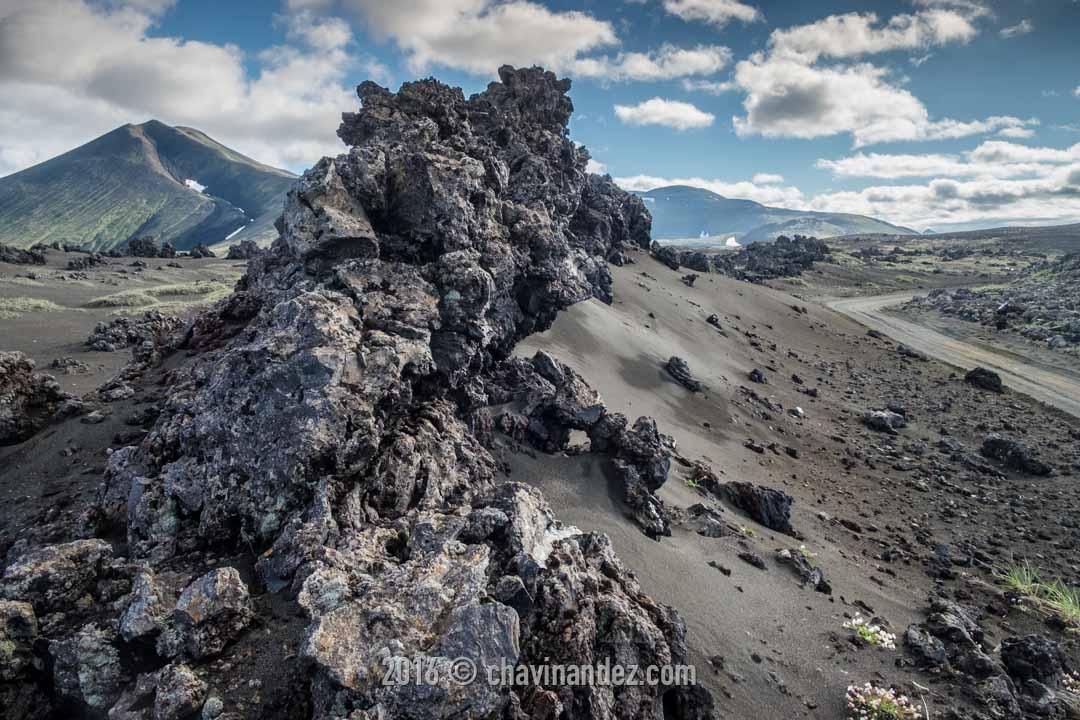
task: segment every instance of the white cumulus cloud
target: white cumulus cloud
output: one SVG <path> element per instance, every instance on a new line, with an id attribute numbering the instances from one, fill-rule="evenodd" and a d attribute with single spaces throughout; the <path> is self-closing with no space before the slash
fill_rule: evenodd
<path id="1" fill-rule="evenodd" d="M 914 14 L 900 14 L 882 23 L 875 13 L 853 13 L 830 16 L 810 24 L 774 31 L 770 38 L 771 52 L 777 56 L 796 58 L 806 63 L 813 63 L 822 57 L 843 59 L 897 50 L 915 50 L 957 42 L 968 42 L 978 33 L 970 17 L 951 10 L 932 9 Z"/>
<path id="2" fill-rule="evenodd" d="M 859 154 L 835 160 L 818 160 L 818 167 L 829 170 L 839 177 L 869 177 L 885 179 L 927 179 L 916 184 L 870 186 L 860 190 L 826 193 L 813 198 L 810 206 L 823 210 L 872 214 L 899 223 L 921 227 L 978 222 L 982 224 L 1007 224 L 1011 222 L 1072 222 L 1080 217 L 1080 143 L 1064 148 L 1040 147 L 999 140 L 989 140 L 962 154 Z"/>
<path id="3" fill-rule="evenodd" d="M 299 14 L 288 20 L 289 43 L 248 57 L 237 47 L 158 36 L 152 32 L 159 15 L 172 3 L 149 0 L 102 5 L 81 0 L 37 0 L 0 4 L 0 92 L 6 100 L 0 108 L 0 175 L 13 172 L 75 147 L 122 124 L 155 118 L 170 124 L 194 126 L 235 149 L 268 163 L 301 170 L 325 154 L 336 154 L 344 148 L 335 136 L 341 112 L 358 104 L 352 89 L 344 84 L 347 72 L 360 66 L 378 75 L 386 71 L 370 59 L 351 52 L 352 35 L 342 21 Z"/>
<path id="4" fill-rule="evenodd" d="M 998 131 L 998 136 L 1013 139 L 1028 139 L 1034 137 L 1035 131 L 1028 127 L 1010 126 L 1012 127 L 1006 127 Z"/>
<path id="5" fill-rule="evenodd" d="M 698 177 L 662 177 L 647 175 L 630 176 L 614 178 L 616 184 L 629 191 L 645 191 L 675 185 L 682 185 L 706 189 L 728 198 L 752 200 L 763 204 L 801 210 L 806 203 L 802 192 L 796 187 L 760 183 L 756 181 L 728 181 Z"/>
<path id="6" fill-rule="evenodd" d="M 713 124 L 715 118 L 713 114 L 703 111 L 689 103 L 656 97 L 632 106 L 616 104 L 614 108 L 616 116 L 625 123 L 631 125 L 651 125 L 664 126 L 680 130 L 686 130 L 707 127 Z"/>
<path id="7" fill-rule="evenodd" d="M 737 0 L 663 0 L 663 7 L 669 13 L 685 21 L 700 21 L 721 27 L 735 20 L 747 23 L 754 22 L 761 19 L 761 12 L 755 7 Z"/>
<path id="8" fill-rule="evenodd" d="M 1015 137 L 1035 121 L 1000 115 L 980 120 L 933 119 L 925 105 L 885 68 L 866 61 L 864 57 L 892 51 L 913 51 L 924 54 L 927 48 L 954 43 L 966 43 L 979 32 L 973 21 L 982 14 L 973 3 L 923 3 L 927 9 L 882 20 L 872 13 L 834 15 L 806 25 L 776 30 L 771 34 L 767 50 L 755 53 L 735 66 L 734 83 L 745 94 L 744 115 L 733 119 L 737 134 L 773 137 L 815 138 L 849 133 L 856 148 L 880 142 L 949 139 L 1005 130 Z"/>
<path id="9" fill-rule="evenodd" d="M 812 199 L 810 206 L 816 210 L 865 214 L 883 218 L 895 223 L 918 227 L 928 227 L 977 222 L 984 225 L 1005 224 L 1020 222 L 1060 223 L 1080 221 L 1080 164 L 1059 167 L 1045 176 L 1017 179 L 978 177 L 966 180 L 939 178 L 917 185 L 872 186 L 856 191 L 847 191 L 821 194 Z"/>
<path id="10" fill-rule="evenodd" d="M 854 177 L 887 179 L 980 177 L 1011 178 L 1027 176 L 1050 176 L 1062 165 L 1080 162 L 1080 143 L 1064 149 L 1031 146 L 996 140 L 983 142 L 972 150 L 961 154 L 895 154 L 861 153 L 837 159 L 818 159 L 816 166 L 828 170 L 838 177 Z"/>
<path id="11" fill-rule="evenodd" d="M 685 49 L 665 43 L 659 49 L 646 52 L 632 52 L 620 53 L 613 57 L 605 56 L 579 59 L 573 63 L 572 74 L 581 77 L 593 77 L 616 81 L 660 81 L 693 76 L 707 76 L 715 74 L 728 66 L 732 58 L 731 50 L 725 46 L 701 45 Z"/>
<path id="12" fill-rule="evenodd" d="M 361 18 L 367 28 L 378 37 L 391 38 L 407 54 L 412 71 L 421 72 L 436 65 L 492 76 L 502 64 L 525 65 L 539 64 L 558 72 L 568 71 L 584 53 L 617 43 L 617 36 L 611 24 L 580 11 L 556 12 L 538 3 L 521 0 L 502 2 L 487 0 L 341 0 L 343 5 Z M 321 3 L 325 7 L 334 7 L 334 3 Z"/>

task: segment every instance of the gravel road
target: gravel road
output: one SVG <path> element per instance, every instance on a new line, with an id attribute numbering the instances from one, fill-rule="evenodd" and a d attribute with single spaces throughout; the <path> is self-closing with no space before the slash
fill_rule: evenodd
<path id="1" fill-rule="evenodd" d="M 939 360 L 967 370 L 977 366 L 989 368 L 998 373 L 1008 388 L 1026 395 L 1080 418 L 1080 381 L 1047 368 L 1027 363 L 947 336 L 936 331 L 884 312 L 883 308 L 904 303 L 919 295 L 914 293 L 896 293 L 888 295 L 828 300 L 824 302 L 826 306 L 868 327 L 884 333 L 896 341 L 905 344 Z"/>

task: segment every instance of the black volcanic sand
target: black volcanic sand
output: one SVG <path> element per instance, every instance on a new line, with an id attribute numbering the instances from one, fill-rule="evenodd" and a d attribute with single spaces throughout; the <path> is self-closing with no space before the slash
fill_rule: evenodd
<path id="1" fill-rule="evenodd" d="M 631 522 L 602 461 L 587 455 L 542 455 L 499 440 L 510 478 L 540 486 L 559 519 L 586 531 L 606 531 L 622 561 L 634 571 L 646 593 L 679 609 L 687 623 L 691 660 L 726 718 L 842 718 L 848 684 L 896 684 L 936 713 L 948 705 L 963 707 L 966 696 L 950 681 L 896 665 L 903 658 L 902 635 L 909 623 L 921 620 L 930 591 L 992 611 L 984 623 L 990 648 L 1008 636 L 1037 632 L 1063 637 L 1025 609 L 1010 608 L 990 571 L 1013 558 L 1028 558 L 1049 576 L 1077 580 L 1080 507 L 1073 471 L 1080 471 L 1080 422 L 1013 393 L 987 394 L 962 383 L 952 367 L 902 358 L 891 341 L 871 339 L 854 321 L 772 289 L 704 274 L 691 289 L 680 282 L 680 275 L 638 252 L 635 265 L 614 269 L 616 303 L 582 302 L 560 315 L 553 328 L 521 344 L 520 355 L 544 348 L 582 374 L 614 411 L 654 417 L 661 430 L 675 436 L 682 457 L 708 463 L 722 480 L 744 480 L 784 490 L 795 498 L 792 522 L 802 539 L 776 533 L 686 484 L 687 468 L 676 462 L 660 495 L 670 508 L 705 503 L 721 509 L 729 525 L 746 530 L 713 540 L 676 525 L 672 537 L 651 541 Z M 17 541 L 62 542 L 78 535 L 80 515 L 97 489 L 109 450 L 131 443 L 117 435 L 140 431 L 126 422 L 133 413 L 168 396 L 170 371 L 189 359 L 179 352 L 144 378 L 135 397 L 110 404 L 112 414 L 100 425 L 84 425 L 76 418 L 53 425 L 21 445 L 0 449 L 0 557 Z M 229 680 L 229 707 L 268 718 L 305 716 L 305 709 L 288 705 L 305 673 L 295 654 L 303 627 L 294 601 L 253 587 L 261 623 L 214 663 Z M 991 430 L 1020 438 L 1059 471 L 1049 478 L 984 475 L 964 468 L 936 450 L 939 439 L 949 438 L 973 455 Z M 68 325 L 40 322 L 41 336 L 11 335 L 41 363 L 50 353 L 73 355 L 96 320 L 79 310 L 80 298 L 105 294 L 98 286 L 54 289 L 56 302 L 72 308 Z M 805 545 L 834 588 L 832 598 L 801 587 L 791 570 L 776 563 L 775 550 Z M 898 636 L 897 651 L 855 646 L 841 624 L 856 613 L 881 616 Z M 895 438 L 866 430 L 859 420 L 864 409 L 902 404 L 912 423 Z M 951 579 L 931 579 L 928 561 L 943 544 L 959 557 L 975 549 L 983 559 L 950 568 Z M 691 394 L 661 368 L 672 354 L 682 357 L 707 390 Z M 805 418 L 771 410 L 745 396 L 743 385 L 787 409 L 800 406 Z M 71 531 L 71 537 L 38 537 L 35 530 L 48 518 Z M 758 570 L 737 557 L 748 549 L 765 559 L 766 571 Z M 188 260 L 180 274 L 227 264 Z M 768 385 L 752 384 L 746 376 L 755 367 L 766 373 Z M 759 454 L 743 445 L 750 440 L 780 449 Z M 107 537 L 123 554 L 125 538 L 115 532 Z M 242 557 L 220 560 L 249 572 Z M 798 392 L 799 388 L 819 388 L 819 400 Z M 716 312 L 724 334 L 705 321 Z M 788 446 L 798 450 L 798 460 L 782 452 Z M 1 320 L 4 329 L 30 326 Z"/>
<path id="2" fill-rule="evenodd" d="M 681 528 L 658 543 L 644 536 L 629 519 L 599 460 L 584 456 L 534 459 L 509 452 L 513 476 L 541 487 L 559 518 L 582 529 L 608 532 L 620 557 L 636 572 L 645 592 L 680 609 L 687 621 L 694 661 L 728 717 L 842 718 L 846 687 L 854 683 L 897 684 L 933 709 L 954 693 L 946 682 L 897 666 L 907 625 L 921 620 L 931 590 L 976 606 L 1005 606 L 991 574 L 993 564 L 1028 557 L 1051 577 L 1078 578 L 1077 532 L 1080 504 L 1071 472 L 1080 470 L 1080 422 L 1016 394 L 990 395 L 963 384 L 952 367 L 901 358 L 892 342 L 867 338 L 864 328 L 818 305 L 804 314 L 791 308 L 802 303 L 776 290 L 706 275 L 688 289 L 674 272 L 642 254 L 635 265 L 614 269 L 617 302 L 611 307 L 589 300 L 563 313 L 550 330 L 519 345 L 522 356 L 544 348 L 577 370 L 601 393 L 609 408 L 631 416 L 652 415 L 663 430 L 673 435 L 684 458 L 705 461 L 725 480 L 741 480 L 778 488 L 794 496 L 793 526 L 805 537 L 801 541 L 769 530 L 686 485 L 686 470 L 677 464 L 660 494 L 668 506 L 686 507 L 700 501 L 723 509 L 729 523 L 751 532 L 712 540 Z M 974 455 L 989 430 L 1015 435 L 1063 471 L 1051 478 L 982 476 L 958 466 L 936 451 L 936 442 L 947 435 Z M 853 614 L 871 615 L 863 605 L 888 622 L 898 638 L 896 651 L 854 647 L 842 625 Z M 793 571 L 775 562 L 775 550 L 805 545 L 833 586 L 833 600 L 800 585 Z M 970 544 L 993 560 L 952 568 L 955 579 L 935 582 L 924 568 L 938 545 L 948 544 L 955 555 Z M 894 438 L 865 429 L 859 420 L 864 409 L 899 402 L 914 420 Z M 1010 635 L 1049 630 L 1036 618 L 1016 610 L 984 622 L 991 645 Z M 693 394 L 672 380 L 661 367 L 670 355 L 682 356 L 707 390 Z M 804 419 L 766 409 L 744 398 L 742 385 L 788 408 L 802 407 Z M 748 549 L 767 560 L 764 573 L 738 558 Z M 762 368 L 770 384 L 752 384 L 746 376 L 751 368 Z M 781 449 L 758 454 L 743 446 L 748 439 Z M 711 313 L 719 314 L 726 337 L 704 321 Z M 885 549 L 901 549 L 902 560 L 880 560 Z M 796 392 L 801 387 L 818 387 L 820 400 Z M 723 671 L 714 671 L 707 658 L 723 656 Z M 799 449 L 799 460 L 782 453 L 787 445 Z M 711 560 L 732 571 L 729 577 L 708 565 Z"/>
<path id="3" fill-rule="evenodd" d="M 52 250 L 47 253 L 47 265 L 14 265 L 0 262 L 0 309 L 5 300 L 28 298 L 50 302 L 60 307 L 51 311 L 35 310 L 23 313 L 18 317 L 6 317 L 0 311 L 0 349 L 21 351 L 36 362 L 37 370 L 55 375 L 66 391 L 79 395 L 98 387 L 131 358 L 128 352 L 99 352 L 90 350 L 84 343 L 97 323 L 121 316 L 139 317 L 147 310 L 156 309 L 170 314 L 189 316 L 206 304 L 206 298 L 198 294 L 178 294 L 191 291 L 194 284 L 231 289 L 243 271 L 246 262 L 209 259 L 107 258 L 107 263 L 84 271 L 67 271 L 68 261 L 87 257 L 81 253 L 70 253 Z M 177 294 L 146 298 L 152 302 L 140 305 L 97 307 L 94 301 L 118 293 L 158 288 L 175 287 Z M 59 357 L 70 357 L 87 364 L 92 372 L 85 374 L 66 374 L 50 368 L 49 364 Z M 133 265 L 136 261 L 147 263 L 145 269 Z M 168 263 L 179 264 L 181 268 L 169 267 Z"/>

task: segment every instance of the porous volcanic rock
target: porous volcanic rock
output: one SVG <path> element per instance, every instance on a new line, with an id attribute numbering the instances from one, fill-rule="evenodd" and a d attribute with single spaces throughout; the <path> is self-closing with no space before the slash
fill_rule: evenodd
<path id="1" fill-rule="evenodd" d="M 94 330 L 87 338 L 86 345 L 96 351 L 112 352 L 133 346 L 141 348 L 146 342 L 151 346 L 159 346 L 167 343 L 173 334 L 183 326 L 183 321 L 178 318 L 150 309 L 140 318 L 119 317 L 108 323 L 102 322 L 97 323 Z"/>
<path id="2" fill-rule="evenodd" d="M 12 681 L 22 676 L 31 669 L 33 662 L 33 645 L 38 635 L 38 622 L 32 606 L 27 602 L 7 601 L 0 600 L 0 681 Z"/>
<path id="3" fill-rule="evenodd" d="M 901 414 L 887 409 L 885 410 L 870 410 L 864 413 L 862 421 L 867 428 L 892 435 L 896 435 L 898 430 L 907 426 L 907 418 Z"/>
<path id="4" fill-rule="evenodd" d="M 1051 467 L 1037 458 L 1033 450 L 1019 441 L 996 434 L 991 434 L 984 441 L 980 451 L 983 456 L 1002 462 L 1006 467 L 1024 473 L 1039 476 L 1049 475 L 1052 471 Z"/>
<path id="5" fill-rule="evenodd" d="M 55 416 L 75 411 L 75 398 L 62 390 L 58 381 L 50 375 L 36 372 L 34 362 L 20 352 L 14 351 L 0 352 L 0 445 L 8 445 L 26 440 L 38 431 Z"/>
<path id="6" fill-rule="evenodd" d="M 198 659 L 217 654 L 247 626 L 253 615 L 250 597 L 247 587 L 234 568 L 228 567 L 212 571 L 197 579 L 181 593 L 173 613 L 173 619 L 178 636 L 185 652 L 193 658 Z"/>
<path id="7" fill-rule="evenodd" d="M 544 688 L 536 686 L 382 684 L 387 658 L 465 657 L 482 666 L 527 663 L 668 665 L 687 662 L 686 629 L 675 611 L 644 596 L 605 538 L 557 524 L 537 490 L 496 481 L 497 464 L 487 446 L 501 404 L 505 426 L 548 451 L 566 448 L 571 429 L 587 431 L 593 451 L 605 454 L 623 481 L 635 518 L 653 535 L 669 532 L 662 503 L 652 494 L 667 478 L 674 443 L 647 417 L 634 422 L 605 411 L 595 392 L 552 357 L 512 358 L 518 340 L 549 327 L 560 310 L 589 297 L 611 302 L 612 281 L 607 262 L 624 260 L 630 246 L 649 248 L 649 217 L 642 201 L 585 170 L 589 154 L 569 140 L 570 84 L 543 70 L 503 68 L 487 90 L 466 100 L 461 91 L 430 79 L 404 84 L 396 94 L 369 81 L 358 87 L 362 110 L 345 115 L 339 133 L 350 152 L 315 164 L 289 193 L 272 252 L 252 259 L 234 294 L 190 325 L 180 347 L 206 349 L 169 377 L 170 391 L 155 425 L 141 443 L 112 452 L 96 510 L 102 519 L 126 526 L 129 553 L 153 570 L 223 547 L 249 548 L 260 585 L 272 592 L 294 592 L 306 616 L 307 701 L 315 717 L 514 717 L 637 718 L 669 705 L 674 719 L 706 717 L 713 703 L 702 688 L 653 686 Z M 195 673 L 207 655 L 228 651 L 249 614 L 238 577 L 219 568 L 186 589 L 156 647 L 169 658 L 181 654 Z M 127 609 L 137 608 L 127 633 L 152 635 L 161 617 L 153 589 L 138 584 Z M 123 703 L 138 694 L 137 681 L 126 687 Z"/>
<path id="8" fill-rule="evenodd" d="M 227 252 L 226 259 L 233 260 L 248 260 L 261 254 L 265 251 L 253 241 L 246 239 L 240 242 L 230 246 Z"/>
<path id="9" fill-rule="evenodd" d="M 476 381 L 466 393 L 476 402 L 472 426 L 482 428 L 486 405 L 514 404 L 516 409 L 500 413 L 494 420 L 494 426 L 514 438 L 550 453 L 567 450 L 572 430 L 584 431 L 590 439 L 590 451 L 608 457 L 614 473 L 623 485 L 625 500 L 643 531 L 653 538 L 670 535 L 670 522 L 661 500 L 654 494 L 667 479 L 675 446 L 674 439 L 660 432 L 650 417 L 640 417 L 631 425 L 622 413 L 609 413 L 599 395 L 574 370 L 541 350 L 532 359 L 513 358 L 497 365 L 486 381 Z"/>
<path id="10" fill-rule="evenodd" d="M 5 244 L 0 244 L 0 262 L 15 264 L 23 264 L 44 265 L 47 261 L 46 255 L 47 249 L 43 246 L 36 246 L 28 249 L 24 249 Z"/>
<path id="11" fill-rule="evenodd" d="M 1043 260 L 1027 267 L 1006 285 L 976 290 L 965 288 L 940 288 L 932 290 L 927 296 L 915 298 L 903 306 L 905 310 L 917 312 L 930 311 L 991 328 L 998 332 L 1015 333 L 1018 337 L 1052 350 L 1077 356 L 1080 352 L 1080 267 L 1080 254 L 1075 252 L 1053 260 Z"/>
<path id="12" fill-rule="evenodd" d="M 831 257 L 831 250 L 823 240 L 795 235 L 794 239 L 781 235 L 773 243 L 755 242 L 734 252 L 721 252 L 712 255 L 714 271 L 744 281 L 759 283 L 769 279 L 800 276 L 803 272 L 811 268 L 815 262 L 826 261 Z"/>
<path id="13" fill-rule="evenodd" d="M 9 600 L 29 602 L 38 614 L 61 610 L 73 604 L 92 591 L 99 575 L 112 558 L 112 547 L 102 540 L 79 540 L 74 542 L 38 548 L 19 557 L 9 564 L 0 578 L 0 597 Z"/>

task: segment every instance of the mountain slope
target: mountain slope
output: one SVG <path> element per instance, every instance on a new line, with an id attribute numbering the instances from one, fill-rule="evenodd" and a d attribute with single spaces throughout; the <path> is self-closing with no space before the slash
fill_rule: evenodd
<path id="1" fill-rule="evenodd" d="M 714 238 L 733 236 L 742 243 L 774 240 L 777 236 L 798 234 L 822 237 L 861 233 L 918 234 L 913 230 L 861 215 L 802 211 L 769 207 L 753 201 L 727 198 L 707 190 L 685 186 L 668 186 L 640 193 L 653 217 L 652 235 L 656 239 L 693 239 L 705 234 Z"/>
<path id="2" fill-rule="evenodd" d="M 101 250 L 117 247 L 134 237 L 151 236 L 185 250 L 198 243 L 215 244 L 240 229 L 231 240 L 252 239 L 265 244 L 276 236 L 272 223 L 282 209 L 284 195 L 296 179 L 293 174 L 261 164 L 226 147 L 195 129 L 169 126 L 153 120 L 141 125 L 126 125 L 69 152 L 0 180 L 0 242 L 25 247 L 41 242 L 63 242 Z"/>

